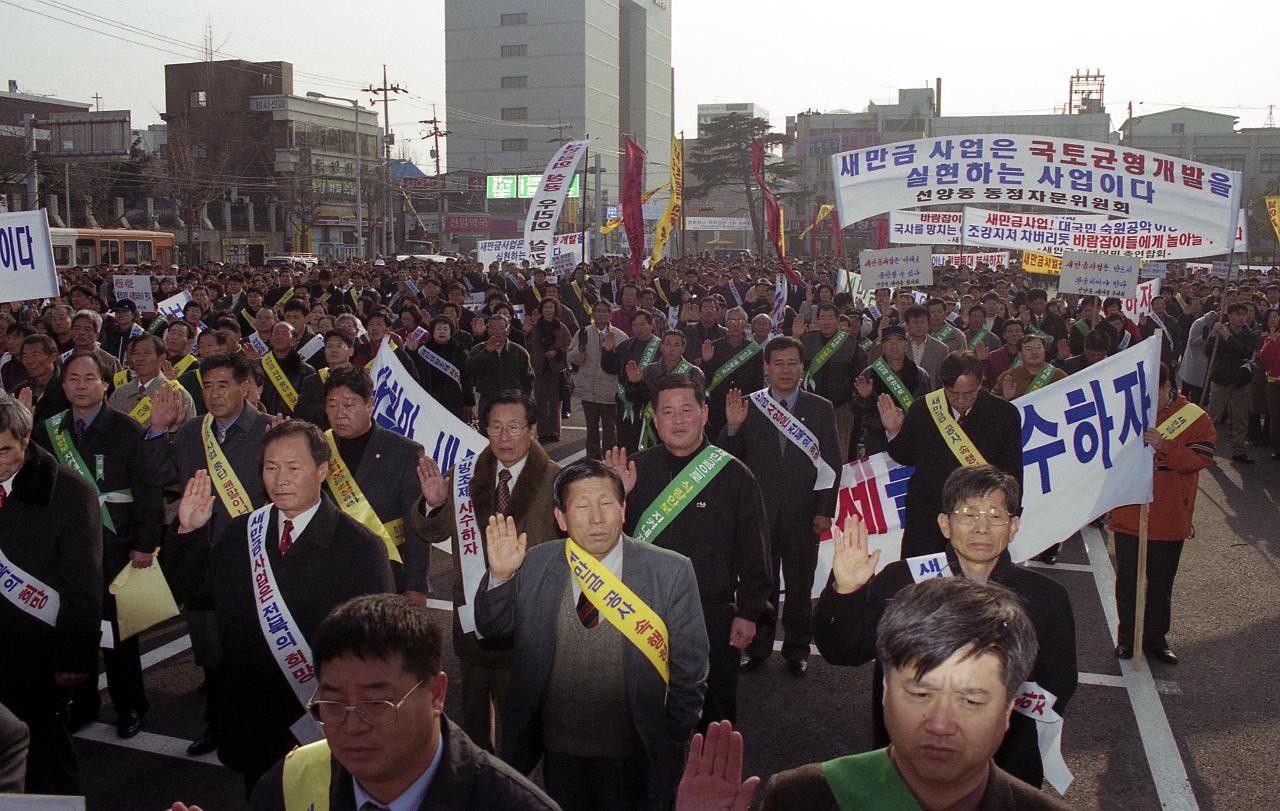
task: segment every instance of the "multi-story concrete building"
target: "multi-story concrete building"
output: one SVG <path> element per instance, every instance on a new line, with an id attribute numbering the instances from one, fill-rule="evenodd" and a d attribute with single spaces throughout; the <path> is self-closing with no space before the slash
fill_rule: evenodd
<path id="1" fill-rule="evenodd" d="M 649 153 L 648 178 L 667 174 L 673 125 L 670 10 L 668 0 L 548 0 L 530 5 L 490 0 L 446 0 L 446 105 L 448 170 L 494 175 L 541 173 L 560 142 L 590 136 L 604 172 L 599 187 L 609 202 L 619 199 L 622 135 L 629 135 Z M 490 215 L 522 218 L 526 200 L 490 200 Z M 594 202 L 596 182 L 591 182 L 587 200 Z"/>
<path id="2" fill-rule="evenodd" d="M 733 114 L 742 115 L 752 118 L 759 118 L 769 121 L 769 112 L 759 105 L 752 102 L 744 103 L 727 103 L 701 104 L 697 105 L 697 137 L 704 137 L 706 125 L 716 120 Z"/>

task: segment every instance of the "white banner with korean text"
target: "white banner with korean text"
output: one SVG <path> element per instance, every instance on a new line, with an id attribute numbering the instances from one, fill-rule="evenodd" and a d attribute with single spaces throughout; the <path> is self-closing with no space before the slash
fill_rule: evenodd
<path id="1" fill-rule="evenodd" d="M 1160 340 L 1154 336 L 1129 349 L 1014 401 L 1022 417 L 1023 473 L 1022 522 L 1008 549 L 1015 564 L 1028 560 L 1054 544 L 1065 541 L 1086 524 L 1115 507 L 1150 502 L 1153 494 L 1153 452 L 1143 439 L 1143 431 L 1155 425 L 1160 355 Z M 842 471 L 835 521 L 840 527 L 849 515 L 858 514 L 868 525 L 870 550 L 881 549 L 880 568 L 901 557 L 906 495 L 915 468 L 899 465 L 886 452 L 848 463 Z M 814 591 L 817 597 L 830 575 L 831 543 L 821 542 Z"/>
<path id="2" fill-rule="evenodd" d="M 1124 299 L 1136 296 L 1140 264 L 1140 260 L 1136 258 L 1094 254 L 1069 251 L 1063 254 L 1058 288 L 1060 292 L 1098 296 L 1102 298 L 1113 297 Z"/>
<path id="3" fill-rule="evenodd" d="M 534 268 L 543 268 L 552 262 L 551 245 L 566 197 L 580 161 L 587 150 L 588 139 L 564 143 L 552 157 L 543 173 L 538 189 L 532 198 L 526 219 L 524 235 L 530 263 Z"/>
<path id="4" fill-rule="evenodd" d="M 7 213 L 0 213 L 0 286 L 0 301 L 8 302 L 58 297 L 60 293 L 47 216 L 45 209 Z"/>
<path id="5" fill-rule="evenodd" d="M 993 269 L 999 266 L 1007 267 L 1009 263 L 1009 252 L 1005 251 L 992 252 L 974 251 L 965 251 L 964 253 L 950 254 L 932 254 L 932 263 L 934 267 L 940 267 L 949 264 L 953 267 L 963 267 L 975 268 L 981 264 Z"/>
<path id="6" fill-rule="evenodd" d="M 931 138 L 852 150 L 831 156 L 832 174 L 841 222 L 852 223 L 894 209 L 953 204 L 1002 204 L 1046 206 L 1088 214 L 1151 220 L 1201 235 L 1216 242 L 1229 243 L 1235 232 L 1241 197 L 1241 173 L 1168 155 L 1110 144 L 1045 136 L 992 134 Z"/>
<path id="7" fill-rule="evenodd" d="M 494 261 L 502 263 L 511 262 L 517 265 L 528 257 L 524 239 L 501 239 L 499 240 L 481 240 L 477 242 L 477 261 L 487 268 Z M 581 232 L 556 235 L 552 241 L 551 258 L 540 267 L 553 266 L 558 257 L 567 254 L 573 261 L 572 267 L 583 261 L 583 241 Z M 539 267 L 533 264 L 531 259 L 531 266 Z"/>
<path id="8" fill-rule="evenodd" d="M 863 286 L 868 289 L 932 285 L 932 267 L 931 248 L 924 246 L 919 247 L 878 250 L 864 250 L 859 252 L 859 263 Z"/>

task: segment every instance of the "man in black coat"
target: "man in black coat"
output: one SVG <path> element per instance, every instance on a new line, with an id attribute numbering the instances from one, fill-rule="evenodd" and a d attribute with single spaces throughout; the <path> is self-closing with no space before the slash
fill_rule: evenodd
<path id="1" fill-rule="evenodd" d="M 927 397 L 916 398 L 906 415 L 888 395 L 881 395 L 878 405 L 882 422 L 890 439 L 887 452 L 900 464 L 915 467 L 907 489 L 902 558 L 940 552 L 947 543 L 937 524 L 944 482 L 960 463 L 931 414 Z M 971 352 L 950 354 L 940 367 L 944 407 L 986 462 L 1012 475 L 1021 487 L 1023 470 L 1020 415 L 1017 406 L 994 395 L 981 387 L 983 366 Z"/>
<path id="2" fill-rule="evenodd" d="M 243 775 L 248 789 L 295 744 L 319 740 L 319 730 L 302 708 L 316 687 L 309 641 L 323 617 L 344 600 L 360 595 L 392 591 L 393 579 L 384 541 L 321 495 L 330 465 L 329 445 L 317 427 L 303 421 L 286 421 L 264 436 L 262 483 L 272 503 L 231 520 L 211 547 L 209 536 L 215 501 L 219 500 L 206 471 L 201 470 L 187 483 L 178 512 L 178 530 L 169 552 L 189 605 L 215 612 L 222 645 L 216 736 L 220 761 Z"/>
<path id="3" fill-rule="evenodd" d="M 396 596 L 372 595 L 351 600 L 336 608 L 316 630 L 315 651 L 319 688 L 311 712 L 323 722 L 326 740 L 294 751 L 264 777 L 252 795 L 249 811 L 286 811 L 284 785 L 297 786 L 307 802 L 336 811 L 356 811 L 367 807 L 365 802 L 417 811 L 448 808 L 452 811 L 551 811 L 557 807 L 545 794 L 513 768 L 477 746 L 443 712 L 448 682 L 441 668 L 443 636 L 425 609 Z M 367 703 L 356 712 L 385 713 L 389 722 L 382 725 L 346 724 L 347 704 L 371 701 L 400 702 L 393 714 Z M 358 754 L 348 751 L 353 744 L 362 748 Z"/>
<path id="4" fill-rule="evenodd" d="M 1068 594 L 1061 584 L 1028 568 L 1013 565 L 1006 547 L 1019 528 L 1021 489 L 1013 477 L 990 465 L 957 468 L 947 480 L 937 524 L 949 542 L 934 560 L 895 561 L 873 576 L 881 552 L 868 553 L 866 527 L 852 515 L 843 530 L 836 532 L 832 577 L 816 605 L 815 641 L 823 657 L 832 664 L 858 666 L 876 657 L 877 627 L 888 603 L 905 587 L 928 577 L 954 576 L 1003 585 L 1019 596 L 1034 626 L 1039 645 L 1036 660 L 1028 679 L 1056 696 L 1053 710 L 1062 715 L 1078 684 L 1074 617 Z M 995 761 L 1000 767 L 1038 789 L 1044 777 L 1035 721 L 1015 711 Z M 889 744 L 883 713 L 884 672 L 878 659 L 873 677 L 873 748 Z"/>
<path id="5" fill-rule="evenodd" d="M 25 371 L 23 378 L 14 389 L 14 394 L 33 409 L 34 421 L 39 423 L 65 410 L 69 406 L 61 385 L 59 357 L 55 340 L 47 335 L 35 334 L 22 339 L 19 360 Z"/>
<path id="6" fill-rule="evenodd" d="M 641 541 L 681 553 L 692 560 L 710 647 L 708 682 L 699 729 L 704 731 L 713 721 L 736 721 L 736 693 L 740 656 L 756 635 L 756 623 L 768 617 L 773 590 L 772 561 L 765 532 L 764 503 L 754 476 L 746 465 L 723 450 L 711 446 L 703 434 L 709 408 L 701 385 L 685 375 L 670 375 L 659 384 L 655 396 L 654 426 L 661 444 L 636 454 L 628 464 L 625 448 L 614 448 L 606 459 L 620 473 L 627 491 L 625 532 Z M 670 508 L 669 497 L 675 497 L 678 505 Z"/>
<path id="7" fill-rule="evenodd" d="M 0 500 L 0 646 L 7 654 L 0 671 L 0 701 L 31 729 L 25 789 L 33 793 L 79 794 L 74 753 L 60 714 L 65 710 L 65 690 L 94 677 L 101 620 L 101 518 L 91 486 L 31 440 L 33 425 L 31 413 L 13 397 L 0 393 Z"/>
<path id="8" fill-rule="evenodd" d="M 782 654 L 792 675 L 805 675 L 811 637 L 811 593 L 820 535 L 829 528 L 836 506 L 836 478 L 842 465 L 834 414 L 830 401 L 799 387 L 805 370 L 801 344 L 797 339 L 783 336 L 770 340 L 763 349 L 764 367 L 771 387 L 747 396 L 769 398 L 782 409 L 772 417 L 743 397 L 745 393 L 731 389 L 726 400 L 726 423 L 717 444 L 744 461 L 756 478 L 763 497 L 772 559 L 770 571 L 774 582 L 770 603 L 778 605 L 778 567 L 786 581 L 788 598 L 782 612 L 784 632 Z M 758 668 L 773 651 L 776 623 L 769 617 L 759 624 L 744 667 L 749 671 Z M 791 437 L 807 436 L 816 447 L 817 459 L 811 457 Z"/>
<path id="9" fill-rule="evenodd" d="M 124 739 L 136 734 L 149 707 L 144 687 L 137 634 L 122 640 L 116 621 L 116 605 L 107 588 L 124 567 L 147 568 L 153 564 L 153 553 L 160 544 L 163 518 L 163 461 L 160 444 L 142 442 L 146 430 L 129 416 L 109 407 L 105 401 L 111 371 L 97 354 L 76 352 L 64 363 L 62 386 L 71 408 L 34 428 L 34 440 L 95 487 L 102 520 L 102 601 L 104 621 L 112 624 L 113 644 L 103 649 L 109 695 L 118 717 L 117 732 Z M 90 679 L 75 688 L 71 719 L 73 727 L 97 719 L 100 702 L 97 681 Z"/>
<path id="10" fill-rule="evenodd" d="M 755 391 L 764 386 L 763 365 L 761 347 L 750 339 L 747 311 L 740 307 L 733 307 L 726 314 L 727 335 L 713 341 L 704 341 L 700 349 L 699 366 L 706 380 L 706 397 L 709 407 L 706 433 L 709 438 L 717 438 L 725 423 L 725 400 L 730 389 L 748 392 Z M 730 364 L 741 356 L 739 362 Z"/>
<path id="11" fill-rule="evenodd" d="M 271 328 L 269 343 L 270 352 L 261 358 L 265 380 L 260 403 L 264 412 L 268 414 L 279 414 L 287 417 L 294 415 L 305 380 L 316 373 L 314 368 L 302 361 L 297 352 L 293 328 L 288 322 L 278 321 Z M 277 365 L 283 379 L 278 382 L 268 369 Z"/>
<path id="12" fill-rule="evenodd" d="M 1209 412 L 1215 423 L 1221 420 L 1225 413 L 1229 412 L 1232 459 L 1235 463 L 1254 464 L 1248 453 L 1248 427 L 1251 405 L 1250 386 L 1253 370 L 1247 365 L 1262 343 L 1247 324 L 1249 306 L 1242 302 L 1235 302 L 1227 306 L 1226 321 L 1219 320 L 1212 328 L 1212 339 L 1206 342 L 1204 351 L 1214 359 L 1208 375 L 1211 382 Z"/>

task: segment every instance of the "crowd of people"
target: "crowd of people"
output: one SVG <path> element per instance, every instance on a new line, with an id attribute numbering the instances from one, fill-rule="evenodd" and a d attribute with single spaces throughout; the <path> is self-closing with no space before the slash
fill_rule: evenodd
<path id="1" fill-rule="evenodd" d="M 939 267 L 929 287 L 851 296 L 833 262 L 815 261 L 796 282 L 771 262 L 689 257 L 632 276 L 619 258 L 581 264 L 564 278 L 513 263 L 357 261 L 314 268 L 176 267 L 156 280 L 156 299 L 182 288 L 191 294 L 180 319 L 157 318 L 111 296 L 111 267 L 75 268 L 58 299 L 0 304 L 7 351 L 0 358 L 0 572 L 27 585 L 3 591 L 0 645 L 29 652 L 27 667 L 0 669 L 0 736 L 27 755 L 14 785 L 33 793 L 78 793 L 70 730 L 98 717 L 97 649 L 117 618 L 109 584 L 123 567 L 150 568 L 161 553 L 202 671 L 206 729 L 188 753 L 213 753 L 243 777 L 252 808 L 294 808 L 299 797 L 332 796 L 334 807 L 418 807 L 417 797 L 451 808 L 721 808 L 754 795 L 757 781 L 741 782 L 742 734 L 736 730 L 738 678 L 767 666 L 777 639 L 788 674 L 805 677 L 812 643 L 831 665 L 874 665 L 872 752 L 778 775 L 765 790 L 765 808 L 830 807 L 883 792 L 886 807 L 1052 808 L 1034 720 L 1010 710 L 1019 684 L 1039 684 L 1063 716 L 1076 686 L 1075 618 L 1065 589 L 1008 556 L 1020 521 L 1023 466 L 1018 399 L 1158 333 L 1162 351 L 1157 423 L 1144 434 L 1157 459 L 1144 637 L 1135 638 L 1138 507 L 1112 511 L 1120 624 L 1116 655 L 1178 662 L 1169 642 L 1174 576 L 1192 525 L 1198 471 L 1214 464 L 1217 423 L 1229 426 L 1233 464 L 1253 464 L 1251 444 L 1280 459 L 1280 274 L 1188 278 L 1175 262 L 1148 314 L 1128 319 L 1121 300 L 1050 293 L 1020 269 Z M 914 469 L 907 494 L 903 557 L 938 555 L 954 584 L 916 584 L 901 562 L 879 568 L 860 521 L 831 525 L 844 463 L 881 452 Z M 445 470 L 420 445 L 377 423 L 371 367 L 385 348 L 439 405 L 486 438 L 479 456 Z M 443 639 L 426 612 L 430 549 L 444 541 L 452 557 L 452 649 L 461 662 L 461 718 L 444 719 Z M 137 735 L 149 709 L 137 638 L 115 636 L 103 657 L 119 737 Z M 575 406 L 586 420 L 585 458 L 562 467 L 547 454 Z M 836 544 L 831 577 L 817 602 L 809 600 L 822 535 Z M 967 437 L 981 465 L 955 454 L 938 426 Z M 956 702 L 975 689 L 984 695 L 982 716 L 959 716 Z M 540 763 L 542 789 L 526 779 Z"/>

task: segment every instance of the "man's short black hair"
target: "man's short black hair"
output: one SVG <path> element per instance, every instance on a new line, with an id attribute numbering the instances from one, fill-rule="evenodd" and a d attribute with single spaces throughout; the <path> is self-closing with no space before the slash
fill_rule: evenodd
<path id="1" fill-rule="evenodd" d="M 928 310 L 919 304 L 915 304 L 907 308 L 904 314 L 904 324 L 922 318 L 927 319 L 929 316 Z"/>
<path id="2" fill-rule="evenodd" d="M 1041 300 L 1047 301 L 1048 296 L 1046 290 L 1041 288 L 1034 288 L 1029 290 L 1026 297 L 1028 302 L 1032 301 Z"/>
<path id="3" fill-rule="evenodd" d="M 297 312 L 305 316 L 308 314 L 310 308 L 308 303 L 294 297 L 286 301 L 283 307 L 283 313 L 287 314 L 291 312 Z"/>
<path id="4" fill-rule="evenodd" d="M 794 348 L 796 349 L 802 360 L 804 356 L 803 346 L 799 340 L 791 336 L 784 336 L 775 337 L 766 342 L 763 348 L 763 359 L 764 363 L 769 363 L 772 356 L 779 352 Z"/>
<path id="5" fill-rule="evenodd" d="M 224 330 L 228 330 L 233 332 L 237 335 L 242 335 L 242 330 L 239 322 L 236 318 L 224 317 L 216 320 L 213 325 L 214 329 L 219 331 Z"/>
<path id="6" fill-rule="evenodd" d="M 1243 312 L 1248 313 L 1248 304 L 1245 302 L 1238 301 L 1228 305 L 1226 311 L 1228 315 L 1238 312 Z"/>
<path id="7" fill-rule="evenodd" d="M 148 333 L 144 333 L 130 338 L 127 342 L 127 351 L 132 352 L 140 344 L 150 344 L 155 350 L 157 357 L 161 358 L 165 358 L 164 345 L 163 340 L 156 336 Z"/>
<path id="8" fill-rule="evenodd" d="M 983 365 L 972 351 L 956 351 L 950 353 L 939 366 L 939 376 L 943 386 L 949 388 L 953 387 L 961 376 L 971 375 L 981 382 L 984 376 L 984 370 Z"/>
<path id="9" fill-rule="evenodd" d="M 400 655 L 405 670 L 420 680 L 431 679 L 442 670 L 443 634 L 427 609 L 400 595 L 388 594 L 373 594 L 350 599 L 333 609 L 316 629 L 312 646 L 317 677 L 321 675 L 325 664 L 343 656 L 353 656 L 360 659 L 389 661 Z"/>
<path id="10" fill-rule="evenodd" d="M 1001 334 L 1002 336 L 1007 332 L 1009 328 L 1016 325 L 1020 328 L 1024 327 L 1021 321 L 1011 318 L 1004 322 L 1001 328 Z"/>
<path id="11" fill-rule="evenodd" d="M 691 376 L 686 374 L 669 374 L 660 379 L 653 392 L 653 402 L 656 406 L 659 401 L 659 395 L 664 391 L 680 389 L 686 389 L 692 391 L 699 407 L 706 406 L 706 393 L 702 384 Z"/>
<path id="12" fill-rule="evenodd" d="M 1003 492 L 1006 510 L 1012 515 L 1021 515 L 1021 488 L 1016 478 L 996 467 L 989 465 L 965 466 L 957 468 L 947 477 L 942 493 L 942 512 L 949 514 L 964 502 L 972 498 L 980 498 L 998 490 Z"/>
<path id="13" fill-rule="evenodd" d="M 332 338 L 338 338 L 348 345 L 348 347 L 354 348 L 354 340 L 347 334 L 335 328 L 327 331 L 324 334 L 323 339 L 326 344 Z"/>
<path id="14" fill-rule="evenodd" d="M 315 425 L 307 421 L 295 419 L 289 419 L 269 430 L 263 437 L 261 446 L 264 459 L 266 450 L 274 441 L 296 436 L 301 436 L 306 440 L 308 451 L 315 465 L 320 465 L 330 460 L 331 454 L 329 443 L 319 428 Z"/>
<path id="15" fill-rule="evenodd" d="M 326 396 L 338 387 L 345 387 L 362 399 L 367 400 L 373 396 L 373 385 L 369 372 L 362 366 L 353 365 L 332 369 L 324 385 L 324 392 Z"/>
<path id="16" fill-rule="evenodd" d="M 620 503 L 625 502 L 625 490 L 621 477 L 613 467 L 600 460 L 583 458 L 567 465 L 556 475 L 553 485 L 553 506 L 564 512 L 569 486 L 579 481 L 587 479 L 604 478 L 610 480 Z"/>
<path id="17" fill-rule="evenodd" d="M 113 371 L 97 353 L 92 351 L 87 351 L 75 350 L 62 363 L 64 374 L 72 362 L 79 359 L 87 359 L 91 360 L 97 372 L 99 379 L 104 382 L 110 384 L 113 379 Z"/>
<path id="18" fill-rule="evenodd" d="M 1110 353 L 1112 346 L 1112 341 L 1110 336 L 1105 330 L 1097 329 L 1093 329 L 1085 335 L 1083 342 L 1084 349 L 1103 352 Z"/>
<path id="19" fill-rule="evenodd" d="M 200 369 L 202 376 L 207 376 L 211 371 L 221 368 L 229 369 L 237 383 L 249 381 L 251 364 L 241 353 L 234 353 L 221 353 L 212 355 L 200 361 Z"/>
<path id="20" fill-rule="evenodd" d="M 536 406 L 532 397 L 518 390 L 505 390 L 486 402 L 481 416 L 480 425 L 482 430 L 487 426 L 490 413 L 495 406 L 502 405 L 519 405 L 524 409 L 526 426 L 531 426 L 536 422 L 537 418 Z"/>

